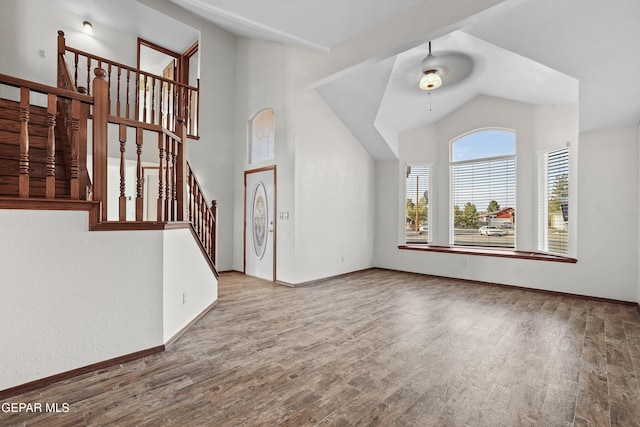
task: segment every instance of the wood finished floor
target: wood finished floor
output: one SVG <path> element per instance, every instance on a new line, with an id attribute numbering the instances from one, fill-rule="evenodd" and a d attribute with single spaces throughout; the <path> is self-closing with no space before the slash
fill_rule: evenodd
<path id="1" fill-rule="evenodd" d="M 67 414 L 0 414 L 0 425 L 37 426 L 260 426 L 264 425 L 391 426 L 640 426 L 640 318 L 635 307 L 384 270 L 369 270 L 295 289 L 282 287 L 234 273 L 221 275 L 218 305 L 166 352 L 91 374 L 0 402 L 66 402 L 71 406 Z"/>

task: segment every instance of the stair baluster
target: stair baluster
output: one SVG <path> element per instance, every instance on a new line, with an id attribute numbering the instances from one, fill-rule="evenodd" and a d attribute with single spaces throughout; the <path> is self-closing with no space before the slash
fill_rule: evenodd
<path id="1" fill-rule="evenodd" d="M 136 130 L 136 221 L 143 221 L 144 199 L 144 179 L 141 159 L 143 142 L 143 129 L 139 127 Z"/>
<path id="2" fill-rule="evenodd" d="M 29 187 L 30 180 L 29 171 L 30 162 L 29 161 L 29 126 L 30 108 L 30 90 L 26 87 L 20 87 L 20 120 L 21 124 L 20 137 L 19 178 L 19 196 L 22 198 L 28 198 L 30 190 Z"/>
<path id="3" fill-rule="evenodd" d="M 158 171 L 159 179 L 158 189 L 157 212 L 157 217 L 158 221 L 165 221 L 166 217 L 164 214 L 164 183 L 163 179 L 164 165 L 164 134 L 160 133 L 158 135 L 159 166 L 159 173 Z"/>
<path id="4" fill-rule="evenodd" d="M 120 185 L 119 208 L 119 221 L 126 221 L 126 197 L 125 188 L 126 190 L 125 175 L 126 171 L 125 166 L 125 157 L 127 134 L 127 128 L 125 124 L 120 124 L 119 127 L 120 155 Z"/>
<path id="5" fill-rule="evenodd" d="M 125 118 L 129 119 L 130 117 L 130 99 L 129 95 L 130 91 L 130 71 L 131 70 L 127 69 L 126 91 L 126 113 Z"/>
<path id="6" fill-rule="evenodd" d="M 45 185 L 45 197 L 48 199 L 55 199 L 55 138 L 55 132 L 57 109 L 57 96 L 54 94 L 48 94 L 47 109 L 47 125 L 48 129 L 47 142 L 46 172 Z"/>
<path id="7" fill-rule="evenodd" d="M 70 195 L 71 199 L 78 200 L 80 196 L 79 193 L 79 181 L 80 169 L 79 165 L 80 139 L 79 135 L 80 125 L 80 101 L 74 99 L 71 103 L 71 109 L 72 113 L 71 122 L 71 144 L 70 175 Z"/>

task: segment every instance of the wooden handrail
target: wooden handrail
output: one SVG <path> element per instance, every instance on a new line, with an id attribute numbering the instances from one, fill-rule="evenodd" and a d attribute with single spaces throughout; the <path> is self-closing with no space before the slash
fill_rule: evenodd
<path id="1" fill-rule="evenodd" d="M 30 81 L 15 77 L 3 74 L 0 74 L 0 84 L 3 84 L 19 88 L 22 87 L 28 88 L 29 90 L 43 94 L 53 94 L 60 97 L 71 99 L 75 99 L 84 103 L 93 104 L 93 97 L 68 90 Z"/>
<path id="2" fill-rule="evenodd" d="M 125 64 L 102 57 L 77 49 L 67 46 L 66 51 L 86 57 L 90 58 L 98 63 L 98 68 L 102 68 L 102 65 L 109 64 L 113 67 L 118 67 L 122 69 L 142 75 L 146 75 L 162 82 L 173 84 L 182 88 L 197 91 L 197 87 L 182 83 L 151 73 L 147 72 Z"/>

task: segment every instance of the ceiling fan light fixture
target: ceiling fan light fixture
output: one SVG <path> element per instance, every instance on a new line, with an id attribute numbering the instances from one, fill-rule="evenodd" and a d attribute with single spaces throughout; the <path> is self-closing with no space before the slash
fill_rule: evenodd
<path id="1" fill-rule="evenodd" d="M 442 85 L 442 79 L 435 70 L 429 70 L 425 72 L 420 81 L 419 84 L 420 89 L 427 91 L 434 90 L 438 88 Z"/>
<path id="2" fill-rule="evenodd" d="M 443 70 L 437 65 L 438 61 L 434 57 L 431 52 L 431 42 L 429 42 L 429 49 L 427 57 L 424 58 L 422 62 L 422 69 L 423 75 L 419 83 L 420 89 L 427 91 L 438 89 L 442 84 L 442 78 L 441 74 Z"/>

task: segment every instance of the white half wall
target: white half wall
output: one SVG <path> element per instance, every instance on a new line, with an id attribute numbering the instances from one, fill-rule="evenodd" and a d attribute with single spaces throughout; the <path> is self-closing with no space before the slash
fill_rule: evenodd
<path id="1" fill-rule="evenodd" d="M 163 237 L 161 231 L 109 232 L 88 232 L 88 212 L 0 210 L 0 265 L 2 273 L 0 289 L 0 390 L 163 344 L 163 316 L 162 275 Z"/>
<path id="2" fill-rule="evenodd" d="M 164 254 L 163 271 L 163 342 L 168 341 L 217 300 L 218 296 L 218 281 L 201 252 L 197 243 L 189 229 L 176 229 L 163 232 L 163 250 Z"/>
<path id="3" fill-rule="evenodd" d="M 88 231 L 88 212 L 70 211 L 0 210 L 0 270 L 2 274 L 0 285 L 0 390 L 162 345 L 180 331 L 217 300 L 217 281 L 189 229 L 159 231 Z"/>

